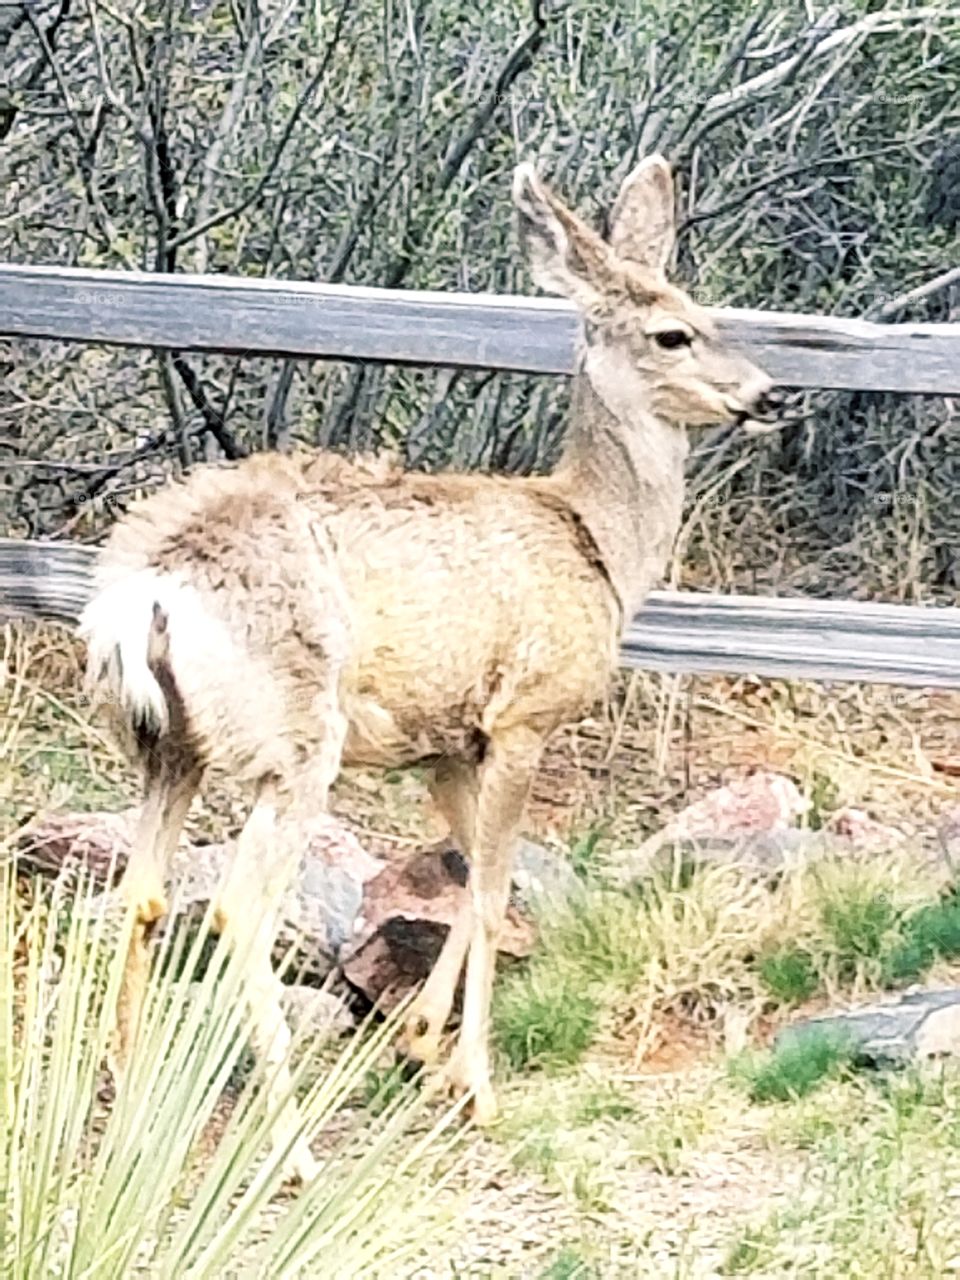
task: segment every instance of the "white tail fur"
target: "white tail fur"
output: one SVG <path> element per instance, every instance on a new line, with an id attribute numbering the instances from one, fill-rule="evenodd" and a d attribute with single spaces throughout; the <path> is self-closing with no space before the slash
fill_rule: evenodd
<path id="1" fill-rule="evenodd" d="M 160 735 L 170 730 L 170 711 L 167 698 L 155 674 L 157 662 L 168 655 L 171 672 L 177 670 L 176 652 L 204 637 L 209 640 L 213 652 L 223 654 L 226 638 L 223 628 L 204 606 L 200 594 L 179 576 L 145 568 L 104 586 L 85 608 L 80 620 L 80 633 L 88 647 L 88 686 L 116 702 L 127 725 Z"/>

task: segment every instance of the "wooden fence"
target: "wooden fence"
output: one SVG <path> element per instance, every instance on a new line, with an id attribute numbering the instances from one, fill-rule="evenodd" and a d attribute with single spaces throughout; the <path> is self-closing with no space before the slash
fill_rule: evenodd
<path id="1" fill-rule="evenodd" d="M 184 350 L 374 361 L 558 374 L 573 370 L 578 321 L 574 308 L 561 301 L 487 295 L 465 295 L 239 279 L 222 276 L 170 276 L 0 264 L 0 336 L 94 342 Z M 622 653 L 624 665 L 662 671 L 751 673 L 762 676 L 871 681 L 960 689 L 960 609 L 869 604 L 853 602 L 656 592 L 627 630 Z M 740 343 L 780 385 L 938 394 L 960 393 L 960 325 L 879 325 L 855 320 L 718 308 L 713 314 L 726 339 Z M 71 543 L 0 541 L 0 616 L 42 616 L 72 624 L 89 593 L 92 550 Z"/>
<path id="2" fill-rule="evenodd" d="M 563 300 L 495 295 L 410 291 L 214 276 L 170 275 L 0 264 L 0 335 L 239 354 L 308 357 L 559 374 L 573 372 L 578 320 L 575 309 Z M 712 313 L 725 339 L 741 343 L 778 384 L 800 388 L 859 389 L 941 394 L 960 393 L 960 324 L 883 325 L 857 320 L 716 307 Z"/>

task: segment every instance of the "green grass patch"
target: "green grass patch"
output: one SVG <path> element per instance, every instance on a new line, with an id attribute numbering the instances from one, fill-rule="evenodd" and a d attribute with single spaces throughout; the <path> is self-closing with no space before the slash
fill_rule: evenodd
<path id="1" fill-rule="evenodd" d="M 601 844 L 604 838 L 605 832 L 601 826 L 593 826 L 571 843 L 569 853 L 570 861 L 574 871 L 581 879 L 590 880 L 596 877 L 599 867 L 599 856 Z"/>
<path id="2" fill-rule="evenodd" d="M 828 1078 L 836 1077 L 850 1062 L 850 1047 L 845 1037 L 816 1029 L 804 1034 L 799 1034 L 767 1054 L 747 1056 L 734 1061 L 733 1075 L 747 1085 L 751 1100 L 759 1103 L 780 1102 L 798 1099 L 810 1093 Z"/>
<path id="3" fill-rule="evenodd" d="M 896 942 L 898 935 L 899 912 L 885 892 L 858 893 L 855 886 L 851 886 L 849 896 L 831 898 L 823 902 L 821 913 L 822 923 L 828 939 L 832 944 L 839 960 L 841 977 L 847 979 L 855 977 L 859 963 L 864 960 L 880 960 Z"/>
<path id="4" fill-rule="evenodd" d="M 780 1003 L 790 1005 L 801 1003 L 814 995 L 820 989 L 821 981 L 815 960 L 808 950 L 792 945 L 779 948 L 761 957 L 758 964 L 759 977 L 769 994 Z"/>
<path id="5" fill-rule="evenodd" d="M 850 1082 L 835 1077 L 815 1095 L 779 1109 L 769 1124 L 768 1137 L 773 1149 L 784 1154 L 797 1146 L 808 1153 L 804 1175 L 795 1181 L 793 1189 L 746 1222 L 727 1251 L 720 1274 L 770 1276 L 893 1277 L 954 1275 L 960 1255 L 960 1216 L 952 1210 L 960 1173 L 960 1079 L 954 1066 L 933 1072 L 928 1069 L 865 1075 Z"/>
<path id="6" fill-rule="evenodd" d="M 410 1064 L 398 1061 L 385 1068 L 378 1066 L 371 1067 L 363 1077 L 361 1095 L 364 1106 L 374 1115 L 379 1115 L 387 1111 L 410 1087 L 417 1074 Z"/>
<path id="7" fill-rule="evenodd" d="M 598 1274 L 593 1267 L 588 1264 L 578 1250 L 569 1246 L 564 1246 L 552 1261 L 539 1275 L 538 1280 L 592 1280 Z"/>
<path id="8" fill-rule="evenodd" d="M 637 1103 L 623 1091 L 611 1085 L 605 1085 L 587 1090 L 580 1100 L 576 1113 L 576 1122 L 583 1124 L 590 1124 L 596 1121 L 605 1119 L 620 1120 L 636 1118 L 638 1112 Z"/>
<path id="9" fill-rule="evenodd" d="M 915 945 L 931 951 L 945 959 L 954 959 L 960 956 L 960 893 L 955 891 L 939 902 L 922 908 L 906 920 L 905 929 L 908 937 Z"/>
<path id="10" fill-rule="evenodd" d="M 495 1042 L 513 1069 L 568 1066 L 577 1063 L 596 1036 L 599 1014 L 596 999 L 589 993 L 566 981 L 553 981 L 533 967 L 524 972 L 512 975 L 501 985 L 495 997 L 493 1013 L 493 1029 Z"/>

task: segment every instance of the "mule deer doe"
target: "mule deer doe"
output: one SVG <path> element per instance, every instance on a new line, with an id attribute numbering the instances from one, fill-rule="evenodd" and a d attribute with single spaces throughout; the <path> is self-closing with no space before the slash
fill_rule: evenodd
<path id="1" fill-rule="evenodd" d="M 150 929 L 167 908 L 164 874 L 204 768 L 215 763 L 252 786 L 255 798 L 217 906 L 216 920 L 229 943 L 251 948 L 246 980 L 254 1047 L 274 1069 L 271 1088 L 279 1098 L 290 1085 L 286 1061 L 290 1041 L 270 960 L 278 884 L 288 870 L 301 820 L 323 806 L 341 765 L 433 764 L 431 792 L 470 862 L 470 898 L 405 1022 L 405 1048 L 419 1061 L 434 1062 L 466 959 L 462 1023 L 447 1077 L 455 1090 L 472 1094 L 475 1115 L 483 1122 L 496 1115 L 488 1046 L 488 1022 L 497 943 L 509 892 L 512 848 L 543 744 L 554 729 L 585 714 L 603 692 L 616 662 L 620 632 L 663 570 L 681 517 L 687 427 L 737 422 L 757 431 L 773 406 L 768 377 L 717 341 L 708 316 L 663 276 L 674 238 L 674 192 L 669 165 L 652 155 L 627 176 L 613 210 L 609 243 L 584 224 L 525 163 L 516 169 L 513 196 L 535 281 L 575 302 L 584 316 L 585 334 L 565 453 L 550 477 L 404 473 L 387 462 L 328 454 L 262 455 L 237 464 L 204 467 L 139 504 L 116 525 L 99 561 L 96 595 L 83 615 L 92 680 L 108 688 L 146 781 L 137 842 L 122 885 L 135 920 L 117 1017 L 116 1062 L 127 1062 L 143 1003 Z M 307 1179 L 315 1166 L 300 1136 L 292 1149 L 294 1172 Z M 292 1102 L 280 1127 L 299 1123 Z"/>

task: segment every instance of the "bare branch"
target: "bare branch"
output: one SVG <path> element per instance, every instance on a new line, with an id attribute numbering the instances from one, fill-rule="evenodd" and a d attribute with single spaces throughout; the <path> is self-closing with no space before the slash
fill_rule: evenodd
<path id="1" fill-rule="evenodd" d="M 173 239 L 169 247 L 175 250 L 204 234 L 211 229 L 237 216 L 254 203 L 263 192 L 276 170 L 303 112 L 327 74 L 334 53 L 339 43 L 347 15 L 353 10 L 350 0 L 344 0 L 339 11 L 334 31 L 327 45 L 319 68 L 309 81 L 306 89 L 302 92 L 285 125 L 271 159 L 252 190 L 244 198 L 227 209 L 213 215 L 185 230 Z"/>
<path id="2" fill-rule="evenodd" d="M 236 440 L 227 427 L 223 416 L 210 402 L 199 378 L 180 352 L 171 352 L 171 357 L 173 366 L 184 385 L 195 407 L 201 415 L 205 429 L 214 437 L 227 459 L 234 460 L 247 456 L 247 451 Z"/>
<path id="3" fill-rule="evenodd" d="M 887 302 L 866 310 L 862 318 L 874 320 L 886 320 L 913 303 L 932 296 L 960 281 L 960 265 L 944 272 L 923 284 L 912 289 Z"/>
<path id="4" fill-rule="evenodd" d="M 209 221 L 214 189 L 224 151 L 235 134 L 252 72 L 262 52 L 258 28 L 253 24 L 254 29 L 248 37 L 242 63 L 232 85 L 215 131 L 213 141 L 203 157 L 201 182 L 196 204 L 196 222 L 201 225 Z M 199 273 L 207 272 L 209 241 L 205 231 L 197 237 L 195 249 L 195 270 Z"/>

